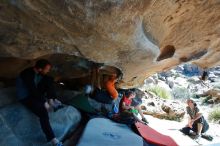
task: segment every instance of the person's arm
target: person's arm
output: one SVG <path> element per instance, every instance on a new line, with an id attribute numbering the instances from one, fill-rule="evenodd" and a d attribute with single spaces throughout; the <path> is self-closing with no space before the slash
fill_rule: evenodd
<path id="1" fill-rule="evenodd" d="M 201 117 L 202 117 L 202 113 L 196 113 L 196 116 L 192 119 L 190 120 L 194 122 L 195 121 Z"/>
<path id="2" fill-rule="evenodd" d="M 114 83 L 116 83 L 110 80 L 108 81 L 106 81 L 105 85 L 106 83 L 106 89 L 113 99 L 116 99 L 118 96 L 118 91 L 116 89 Z"/>

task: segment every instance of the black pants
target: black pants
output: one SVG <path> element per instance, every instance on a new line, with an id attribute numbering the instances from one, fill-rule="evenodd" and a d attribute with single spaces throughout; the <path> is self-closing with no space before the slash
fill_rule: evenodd
<path id="1" fill-rule="evenodd" d="M 53 131 L 49 122 L 49 118 L 48 113 L 44 105 L 47 99 L 55 98 L 56 97 L 53 78 L 48 76 L 44 76 L 41 80 L 37 86 L 37 92 L 38 92 L 40 96 L 38 97 L 34 97 L 30 92 L 30 95 L 27 97 L 21 100 L 21 103 L 30 110 L 37 116 L 39 117 L 41 127 L 48 141 L 49 141 L 56 137 L 55 136 Z M 21 88 L 23 88 L 22 86 Z"/>
<path id="2" fill-rule="evenodd" d="M 194 122 L 192 126 L 192 128 L 188 127 L 185 127 L 180 130 L 184 133 L 184 134 L 189 135 L 190 131 L 191 130 L 197 133 L 198 131 L 198 125 L 197 127 L 198 123 L 199 123 L 203 125 L 203 127 L 201 133 L 202 133 L 206 132 L 209 128 L 209 126 L 207 122 L 204 118 L 203 116 L 201 117 Z"/>
<path id="3" fill-rule="evenodd" d="M 55 136 L 53 131 L 49 122 L 49 118 L 48 113 L 45 107 L 44 106 L 44 102 L 36 99 L 34 98 L 29 97 L 24 99 L 21 102 L 22 104 L 30 110 L 36 115 L 39 117 L 41 127 L 45 135 L 46 135 L 47 141 L 51 141 L 51 140 L 56 137 Z"/>

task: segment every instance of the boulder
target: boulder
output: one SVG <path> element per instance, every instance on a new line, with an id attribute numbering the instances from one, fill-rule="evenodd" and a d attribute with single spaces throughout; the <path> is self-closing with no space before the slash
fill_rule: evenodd
<path id="1" fill-rule="evenodd" d="M 0 107 L 2 107 L 13 103 L 17 102 L 16 93 L 16 89 L 11 87 L 7 88 L 1 88 L 0 91 Z"/>
<path id="2" fill-rule="evenodd" d="M 38 145 L 45 146 L 50 144 L 46 142 L 46 137 L 41 129 L 39 121 L 37 116 L 36 116 L 21 104 L 17 101 L 15 93 L 15 88 L 4 88 L 0 90 L 0 146 L 16 146 L 14 145 L 28 146 Z M 64 107 L 55 112 L 49 112 L 50 122 L 56 136 L 61 140 L 70 133 L 74 130 L 79 123 L 81 119 L 81 115 L 78 110 L 71 106 L 64 106 Z"/>
<path id="3" fill-rule="evenodd" d="M 23 0 L 2 0 L 0 3 L 0 9 L 1 13 L 0 18 L 0 60 L 0 67 L 8 70 L 0 70 L 0 77 L 5 78 L 13 78 L 22 69 L 35 59 L 41 57 L 49 59 L 51 54 L 59 54 L 56 58 L 56 66 L 67 66 L 68 70 L 65 75 L 68 79 L 75 76 L 75 66 L 82 75 L 89 72 L 81 65 L 72 65 L 69 61 L 77 56 L 91 60 L 95 62 L 103 63 L 120 68 L 123 72 L 123 78 L 119 85 L 124 88 L 135 87 L 143 83 L 144 79 L 157 72 L 166 71 L 179 64 L 190 62 L 197 64 L 203 68 L 207 68 L 219 64 L 220 47 L 219 34 L 219 15 L 220 10 L 219 1 L 215 0 L 180 0 L 157 1 L 153 0 L 94 0 L 90 1 L 86 0 L 49 0 L 31 1 Z M 71 56 L 65 60 L 58 62 L 61 56 L 67 54 Z M 1 62 L 5 59 L 5 64 Z"/>

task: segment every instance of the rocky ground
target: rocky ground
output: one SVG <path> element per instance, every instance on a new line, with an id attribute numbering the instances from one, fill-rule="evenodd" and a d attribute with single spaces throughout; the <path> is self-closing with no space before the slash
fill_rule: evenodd
<path id="1" fill-rule="evenodd" d="M 219 108 L 220 100 L 220 92 L 219 88 L 220 84 L 219 67 L 216 67 L 212 69 L 209 69 L 209 74 L 207 80 L 203 81 L 200 78 L 202 72 L 197 66 L 188 64 L 187 65 L 179 66 L 172 70 L 155 75 L 149 78 L 145 81 L 145 85 L 140 88 L 141 90 L 145 92 L 145 96 L 143 100 L 142 108 L 149 122 L 151 127 L 166 135 L 170 135 L 179 145 L 199 145 L 196 142 L 187 136 L 183 135 L 179 130 L 186 125 L 187 121 L 187 117 L 185 109 L 186 105 L 186 100 L 191 97 L 197 104 L 204 117 L 208 120 L 208 116 L 211 111 L 215 108 Z M 214 137 L 213 141 L 208 141 L 204 139 L 199 140 L 201 145 L 220 145 L 220 136 L 219 132 L 220 130 L 220 126 L 219 121 L 209 121 L 210 128 L 207 133 Z M 171 99 L 164 99 L 156 95 L 148 90 L 151 86 L 158 86 L 163 88 L 168 91 L 171 95 Z"/>
<path id="2" fill-rule="evenodd" d="M 159 132 L 163 134 L 168 135 L 174 139 L 177 143 L 178 145 L 183 146 L 192 146 L 199 145 L 199 144 L 193 140 L 189 137 L 181 133 L 179 130 L 180 129 L 185 126 L 186 122 L 187 124 L 187 119 L 185 119 L 181 122 L 172 121 L 163 119 L 163 120 L 149 116 L 146 115 L 146 119 L 147 118 L 149 122 L 149 126 L 153 128 Z M 210 128 L 207 133 L 208 134 L 213 136 L 213 140 L 211 141 L 209 141 L 205 139 L 200 139 L 199 143 L 202 145 L 220 145 L 220 133 L 219 135 L 220 125 L 218 124 L 210 123 Z"/>

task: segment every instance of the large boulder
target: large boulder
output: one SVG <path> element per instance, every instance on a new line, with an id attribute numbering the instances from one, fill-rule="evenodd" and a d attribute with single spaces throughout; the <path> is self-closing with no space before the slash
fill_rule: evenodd
<path id="1" fill-rule="evenodd" d="M 11 87 L 7 88 L 1 88 L 0 91 L 0 108 L 13 103 L 18 102 L 18 99 L 16 97 L 16 88 L 12 88 Z"/>
<path id="2" fill-rule="evenodd" d="M 0 145 L 3 146 L 7 146 L 22 145 L 22 146 L 49 145 L 49 143 L 47 143 L 46 138 L 40 126 L 39 120 L 36 115 L 35 115 L 27 109 L 21 104 L 13 100 L 0 100 L 1 105 L 0 112 Z M 69 106 L 65 106 L 64 108 L 57 110 L 59 111 L 49 113 L 50 121 L 52 128 L 53 129 L 56 136 L 61 140 L 76 128 L 76 127 L 79 123 L 81 119 L 81 115 L 79 111 L 73 107 Z M 3 98 L 2 93 L 1 95 L 1 99 L 7 99 L 11 97 L 13 98 L 16 95 L 12 96 L 7 96 L 8 94 Z M 11 90 L 12 92 L 14 88 L 12 89 L 7 89 L 7 92 Z"/>
<path id="3" fill-rule="evenodd" d="M 169 0 L 165 1 L 149 0 L 84 0 L 39 0 L 35 1 L 21 0 L 2 0 L 0 3 L 0 67 L 8 70 L 0 70 L 0 79 L 12 78 L 24 67 L 28 65 L 35 59 L 45 55 L 60 54 L 55 58 L 59 62 L 61 56 L 66 54 L 71 56 L 61 63 L 67 64 L 68 71 L 66 77 L 73 77 L 75 74 L 74 69 L 81 71 L 85 68 L 80 65 L 75 66 L 67 60 L 75 59 L 78 56 L 95 62 L 104 63 L 121 69 L 124 75 L 122 80 L 119 85 L 125 87 L 130 87 L 142 84 L 145 78 L 157 72 L 165 71 L 175 66 L 184 62 L 192 62 L 204 68 L 219 64 L 220 48 L 219 34 L 220 12 L 220 5 L 218 0 Z M 84 70 L 83 74 L 89 71 Z M 57 66 L 62 65 L 58 62 Z"/>

